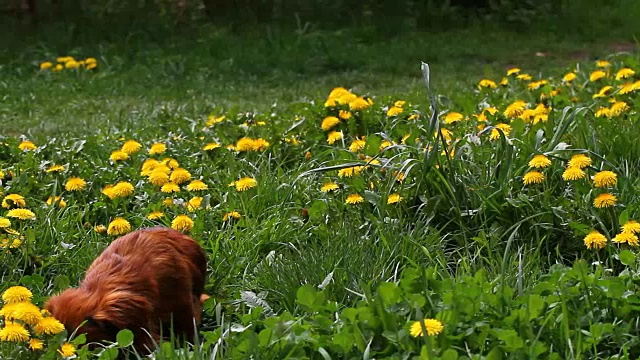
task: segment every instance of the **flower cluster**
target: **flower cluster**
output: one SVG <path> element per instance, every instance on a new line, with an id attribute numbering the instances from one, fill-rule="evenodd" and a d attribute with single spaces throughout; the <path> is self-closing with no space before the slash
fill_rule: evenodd
<path id="1" fill-rule="evenodd" d="M 46 61 L 40 63 L 39 68 L 43 71 L 48 70 L 46 71 L 58 72 L 67 69 L 67 70 L 76 69 L 83 69 L 90 70 L 95 69 L 98 65 L 97 61 L 94 57 L 89 57 L 83 60 L 78 60 L 73 57 L 69 56 L 62 57 L 58 57 L 55 62 Z"/>
<path id="2" fill-rule="evenodd" d="M 42 310 L 37 306 L 31 302 L 32 298 L 32 294 L 30 290 L 21 286 L 14 286 L 7 289 L 2 295 L 3 306 L 0 310 L 0 341 L 26 347 L 33 351 L 42 351 L 45 347 L 45 341 L 64 331 L 64 325 L 49 314 L 46 310 Z M 57 351 L 62 357 L 67 358 L 75 355 L 75 346 L 69 343 L 54 344 L 58 346 Z"/>

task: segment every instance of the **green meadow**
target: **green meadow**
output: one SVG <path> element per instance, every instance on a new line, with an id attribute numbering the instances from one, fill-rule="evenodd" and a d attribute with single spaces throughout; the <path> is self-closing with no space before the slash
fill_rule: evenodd
<path id="1" fill-rule="evenodd" d="M 50 295 L 77 284 L 94 258 L 117 237 L 142 227 L 169 226 L 192 235 L 207 251 L 209 268 L 203 319 L 196 344 L 161 343 L 152 359 L 634 359 L 640 356 L 639 316 L 640 146 L 636 138 L 639 127 L 640 62 L 632 26 L 611 27 L 625 9 L 617 9 L 589 28 L 579 17 L 554 29 L 533 25 L 524 29 L 472 23 L 440 31 L 411 31 L 384 35 L 369 27 L 330 28 L 261 26 L 240 31 L 210 24 L 145 28 L 82 27 L 53 23 L 33 29 L 17 22 L 2 24 L 0 62 L 0 273 L 3 307 L 0 311 L 0 359 L 115 359 L 119 353 L 144 359 L 131 348 L 131 331 L 121 331 L 116 342 L 91 351 L 81 346 L 86 339 L 56 329 L 53 318 L 38 311 Z"/>

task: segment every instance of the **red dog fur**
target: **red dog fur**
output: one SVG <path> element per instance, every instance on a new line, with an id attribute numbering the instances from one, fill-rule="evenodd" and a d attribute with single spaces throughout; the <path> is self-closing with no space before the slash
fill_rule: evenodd
<path id="1" fill-rule="evenodd" d="M 172 328 L 174 334 L 188 341 L 193 341 L 195 325 L 200 323 L 201 303 L 209 297 L 203 294 L 206 270 L 206 256 L 199 244 L 188 236 L 169 228 L 151 228 L 132 232 L 117 239 L 92 263 L 79 287 L 67 290 L 49 299 L 45 308 L 65 325 L 70 334 L 84 322 L 77 333 L 86 333 L 87 342 L 115 341 L 116 333 L 122 329 L 130 329 L 134 334 L 134 346 L 139 352 L 148 353 L 160 339 L 161 334 L 168 337 Z"/>

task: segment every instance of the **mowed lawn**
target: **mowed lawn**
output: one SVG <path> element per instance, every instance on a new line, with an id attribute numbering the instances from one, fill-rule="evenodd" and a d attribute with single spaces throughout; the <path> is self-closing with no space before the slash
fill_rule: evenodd
<path id="1" fill-rule="evenodd" d="M 479 27 L 384 37 L 362 29 L 233 33 L 210 25 L 166 33 L 137 32 L 121 37 L 57 28 L 5 38 L 8 50 L 0 56 L 0 197 L 0 260 L 4 309 L 0 323 L 0 358 L 54 358 L 77 353 L 79 358 L 113 358 L 118 351 L 129 352 L 130 334 L 122 331 L 117 343 L 92 352 L 76 349 L 84 340 L 42 325 L 51 318 L 38 312 L 8 310 L 12 304 L 41 306 L 52 293 L 76 285 L 93 259 L 116 237 L 142 227 L 164 225 L 189 233 L 203 245 L 209 257 L 208 300 L 197 346 L 165 343 L 155 356 L 170 359 L 239 358 L 521 358 L 636 358 L 640 352 L 636 321 L 638 314 L 639 159 L 638 128 L 639 57 L 629 39 L 586 40 L 542 32 L 531 34 Z"/>

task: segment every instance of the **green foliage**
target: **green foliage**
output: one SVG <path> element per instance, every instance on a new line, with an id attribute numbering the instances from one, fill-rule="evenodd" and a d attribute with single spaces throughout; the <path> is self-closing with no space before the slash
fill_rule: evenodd
<path id="1" fill-rule="evenodd" d="M 288 312 L 265 318 L 262 307 L 255 307 L 236 324 L 230 324 L 213 332 L 205 332 L 205 347 L 216 343 L 222 357 L 243 358 L 259 355 L 264 358 L 282 358 L 288 356 L 308 358 L 354 358 L 364 356 L 390 358 L 401 358 L 422 353 L 426 349 L 431 358 L 453 358 L 466 359 L 477 356 L 540 359 L 593 357 L 616 358 L 633 358 L 640 350 L 638 335 L 634 330 L 638 310 L 634 293 L 638 290 L 635 284 L 638 275 L 636 263 L 626 272 L 617 276 L 605 276 L 606 270 L 600 266 L 589 266 L 583 260 L 572 267 L 556 266 L 547 274 L 542 275 L 536 285 L 521 294 L 496 278 L 490 278 L 485 271 L 453 278 L 435 268 L 405 269 L 398 282 L 383 282 L 373 291 L 364 290 L 354 307 L 342 307 L 334 302 L 325 300 L 324 291 L 307 284 L 299 289 L 297 301 L 301 306 L 294 315 Z M 423 317 L 439 319 L 445 326 L 442 334 L 421 339 L 409 336 L 409 326 Z"/>

